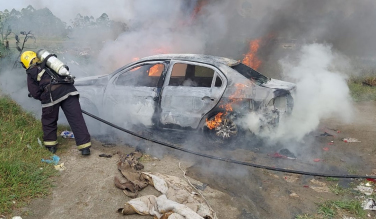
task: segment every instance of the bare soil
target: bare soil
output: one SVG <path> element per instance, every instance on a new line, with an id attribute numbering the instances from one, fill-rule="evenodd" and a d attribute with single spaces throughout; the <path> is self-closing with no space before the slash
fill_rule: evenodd
<path id="1" fill-rule="evenodd" d="M 166 153 L 157 158 L 151 157 L 142 161 L 145 167 L 144 171 L 162 173 L 177 176 L 183 178 L 183 173 L 179 166 L 185 171 L 194 184 L 200 185 L 204 183 L 209 184 L 202 192 L 211 206 L 217 213 L 218 218 L 293 218 L 297 215 L 307 213 L 313 214 L 317 213 L 317 203 L 321 203 L 327 200 L 340 200 L 344 198 L 328 190 L 329 185 L 338 184 L 345 188 L 354 183 L 358 184 L 363 180 L 349 179 L 344 179 L 332 182 L 323 177 L 315 177 L 306 175 L 290 174 L 231 164 L 221 161 L 209 161 L 205 158 L 196 158 L 180 154 Z M 306 143 L 290 148 L 297 158 L 296 160 L 277 158 L 270 156 L 280 149 L 276 146 L 267 148 L 259 147 L 246 148 L 242 147 L 234 150 L 219 148 L 201 150 L 216 156 L 229 158 L 257 164 L 313 172 L 338 174 L 369 175 L 376 175 L 376 147 L 375 143 L 376 129 L 376 102 L 365 102 L 356 104 L 356 116 L 354 122 L 349 124 L 335 119 L 327 119 L 321 123 L 319 129 L 311 134 Z M 112 147 L 104 147 L 102 143 L 94 140 L 92 150 L 92 154 L 88 157 L 84 157 L 76 150 L 73 140 L 71 147 L 58 153 L 66 168 L 54 180 L 55 185 L 50 196 L 44 198 L 31 201 L 28 206 L 14 213 L 25 218 L 67 218 L 71 219 L 94 218 L 152 218 L 154 217 L 137 215 L 125 216 L 116 213 L 117 209 L 122 207 L 130 198 L 124 195 L 122 191 L 116 188 L 113 183 L 114 177 L 120 175 L 116 165 L 118 156 L 114 154 L 118 151 L 129 153 L 135 151 L 133 147 L 122 145 L 116 145 Z M 158 195 L 157 191 L 150 186 L 140 192 L 139 196 L 152 194 Z M 348 137 L 356 138 L 362 141 L 357 143 L 346 143 L 341 140 Z M 98 157 L 102 153 L 114 155 L 110 158 Z M 376 217 L 375 212 L 368 212 L 372 218 Z M 325 132 L 334 136 L 319 136 Z"/>

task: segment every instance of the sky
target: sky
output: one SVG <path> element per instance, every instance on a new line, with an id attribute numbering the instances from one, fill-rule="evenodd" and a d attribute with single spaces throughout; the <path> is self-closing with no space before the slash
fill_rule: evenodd
<path id="1" fill-rule="evenodd" d="M 112 20 L 128 20 L 133 13 L 128 9 L 132 1 L 113 0 L 101 1 L 72 0 L 63 0 L 65 1 L 57 0 L 17 0 L 7 1 L 3 0 L 0 5 L 0 11 L 4 11 L 5 9 L 12 10 L 13 8 L 19 11 L 23 8 L 25 8 L 29 5 L 32 5 L 35 9 L 39 9 L 47 7 L 51 10 L 53 14 L 62 20 L 68 22 L 72 19 L 79 13 L 84 16 L 92 16 L 95 18 L 99 17 L 103 12 L 107 13 Z"/>

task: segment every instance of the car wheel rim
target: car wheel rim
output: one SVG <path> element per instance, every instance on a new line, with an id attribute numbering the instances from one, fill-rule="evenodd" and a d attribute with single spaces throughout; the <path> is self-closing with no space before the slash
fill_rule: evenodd
<path id="1" fill-rule="evenodd" d="M 227 140 L 225 139 L 230 139 L 235 136 L 236 136 L 238 132 L 236 124 L 231 120 L 229 119 L 223 119 L 223 120 L 215 129 L 215 134 L 222 139 Z"/>

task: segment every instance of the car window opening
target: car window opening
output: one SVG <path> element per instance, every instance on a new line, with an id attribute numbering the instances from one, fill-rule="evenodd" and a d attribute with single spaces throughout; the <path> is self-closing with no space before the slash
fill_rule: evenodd
<path id="1" fill-rule="evenodd" d="M 121 74 L 117 79 L 115 83 L 116 85 L 123 86 L 139 86 L 152 87 L 156 87 L 160 77 L 165 68 L 164 64 L 159 63 L 157 64 L 146 64 L 139 66 L 133 68 L 128 71 Z"/>
<path id="2" fill-rule="evenodd" d="M 216 79 L 215 83 L 215 87 L 221 87 L 222 86 L 222 82 L 221 78 L 217 76 Z"/>
<path id="3" fill-rule="evenodd" d="M 201 87 L 211 87 L 214 75 L 214 71 L 213 69 L 202 66 L 188 64 L 180 63 L 176 63 L 173 67 L 169 83 L 169 86 L 178 86 Z"/>
<path id="4" fill-rule="evenodd" d="M 248 79 L 252 80 L 252 81 L 256 82 L 257 85 L 263 84 L 270 80 L 271 79 L 265 76 L 253 69 L 241 63 L 238 64 L 230 67 L 232 68 Z"/>

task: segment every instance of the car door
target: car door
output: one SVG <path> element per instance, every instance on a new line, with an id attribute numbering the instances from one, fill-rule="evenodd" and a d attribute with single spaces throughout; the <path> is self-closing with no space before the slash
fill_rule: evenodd
<path id="1" fill-rule="evenodd" d="M 122 127 L 126 127 L 128 125 L 138 125 L 151 126 L 155 123 L 152 119 L 159 100 L 159 90 L 157 88 L 159 81 L 166 70 L 168 64 L 164 62 L 144 62 L 132 66 L 118 73 L 113 77 L 110 80 L 105 90 L 103 103 L 107 117 L 105 118 Z"/>
<path id="2" fill-rule="evenodd" d="M 227 83 L 226 79 L 218 69 L 210 65 L 200 63 L 180 61 L 172 61 L 164 83 L 161 99 L 160 125 L 163 127 L 177 127 L 190 128 L 194 129 L 197 128 L 203 116 L 211 110 L 219 101 L 225 89 Z"/>

